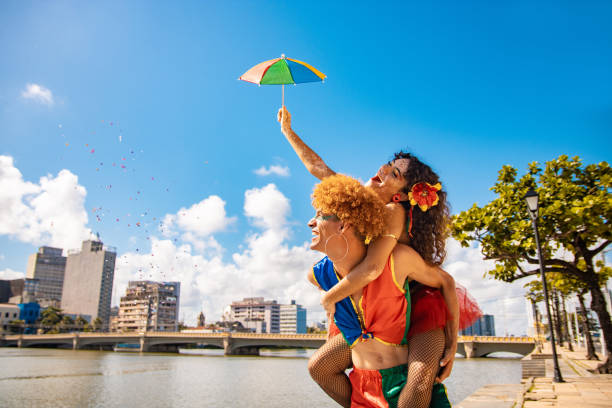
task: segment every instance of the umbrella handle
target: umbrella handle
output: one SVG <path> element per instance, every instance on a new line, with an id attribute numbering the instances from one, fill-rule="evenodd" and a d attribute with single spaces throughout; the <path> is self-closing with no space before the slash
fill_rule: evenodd
<path id="1" fill-rule="evenodd" d="M 282 106 L 284 106 L 284 84 L 282 84 Z"/>

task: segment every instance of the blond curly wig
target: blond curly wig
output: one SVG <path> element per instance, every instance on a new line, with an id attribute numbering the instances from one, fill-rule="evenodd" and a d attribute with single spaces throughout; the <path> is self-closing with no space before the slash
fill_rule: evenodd
<path id="1" fill-rule="evenodd" d="M 353 226 L 361 237 L 372 239 L 382 234 L 384 227 L 384 220 L 385 204 L 373 190 L 364 186 L 353 178 L 341 174 L 337 174 L 326 178 L 316 185 L 312 197 L 312 203 L 313 207 L 327 214 L 336 215 L 340 220 Z"/>

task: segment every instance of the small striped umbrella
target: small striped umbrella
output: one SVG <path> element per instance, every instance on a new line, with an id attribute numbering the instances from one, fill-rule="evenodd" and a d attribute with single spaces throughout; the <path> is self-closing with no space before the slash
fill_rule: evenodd
<path id="1" fill-rule="evenodd" d="M 293 84 L 324 81 L 327 76 L 310 65 L 304 62 L 288 58 L 282 53 L 282 57 L 260 63 L 256 65 L 243 74 L 239 79 L 248 82 L 254 83 L 260 85 L 282 85 L 282 103 L 284 107 L 284 84 Z"/>

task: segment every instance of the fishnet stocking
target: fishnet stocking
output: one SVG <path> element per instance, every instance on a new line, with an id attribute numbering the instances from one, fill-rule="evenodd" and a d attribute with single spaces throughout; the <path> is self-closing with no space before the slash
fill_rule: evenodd
<path id="1" fill-rule="evenodd" d="M 428 332 L 416 334 L 410 338 L 408 346 L 409 350 L 408 369 L 407 381 L 399 397 L 398 404 L 398 408 L 427 408 L 430 403 L 432 390 L 435 378 L 440 368 L 439 364 L 444 352 L 445 340 L 443 329 L 437 329 Z"/>
<path id="2" fill-rule="evenodd" d="M 308 368 L 311 376 L 314 380 L 328 395 L 345 408 L 349 408 L 351 403 L 351 384 L 345 372 L 351 365 L 351 353 L 350 349 L 342 335 L 337 335 L 330 339 L 313 354 L 309 361 Z"/>

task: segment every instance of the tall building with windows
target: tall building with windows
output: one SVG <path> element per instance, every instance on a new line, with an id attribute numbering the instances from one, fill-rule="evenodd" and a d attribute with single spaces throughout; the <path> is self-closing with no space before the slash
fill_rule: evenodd
<path id="1" fill-rule="evenodd" d="M 304 334 L 307 332 L 306 317 L 306 310 L 293 299 L 289 305 L 280 305 L 280 333 L 295 334 Z"/>
<path id="2" fill-rule="evenodd" d="M 180 296 L 180 282 L 129 281 L 125 296 L 121 297 L 117 318 L 113 322 L 114 330 L 122 332 L 169 331 L 178 331 L 178 323 Z"/>
<path id="3" fill-rule="evenodd" d="M 473 325 L 463 330 L 461 330 L 460 335 L 469 336 L 495 336 L 495 330 L 494 315 L 482 315 L 479 319 L 475 321 Z"/>
<path id="4" fill-rule="evenodd" d="M 37 280 L 36 293 L 29 293 L 34 296 L 36 300 L 43 299 L 61 301 L 66 267 L 66 257 L 62 256 L 63 249 L 44 246 L 38 249 L 38 252 L 30 255 L 28 261 L 26 272 L 26 279 Z"/>
<path id="5" fill-rule="evenodd" d="M 245 328 L 250 329 L 258 333 L 280 333 L 280 306 L 276 300 L 266 300 L 262 297 L 253 297 L 251 298 L 245 298 L 241 301 L 236 301 L 231 303 L 229 317 L 231 321 L 239 321 Z"/>
<path id="6" fill-rule="evenodd" d="M 97 318 L 101 319 L 103 328 L 108 328 L 116 255 L 116 248 L 104 246 L 100 240 L 87 240 L 82 243 L 81 250 L 69 250 L 67 256 L 61 305 L 64 313 L 75 316 L 80 315 L 91 323 Z"/>

